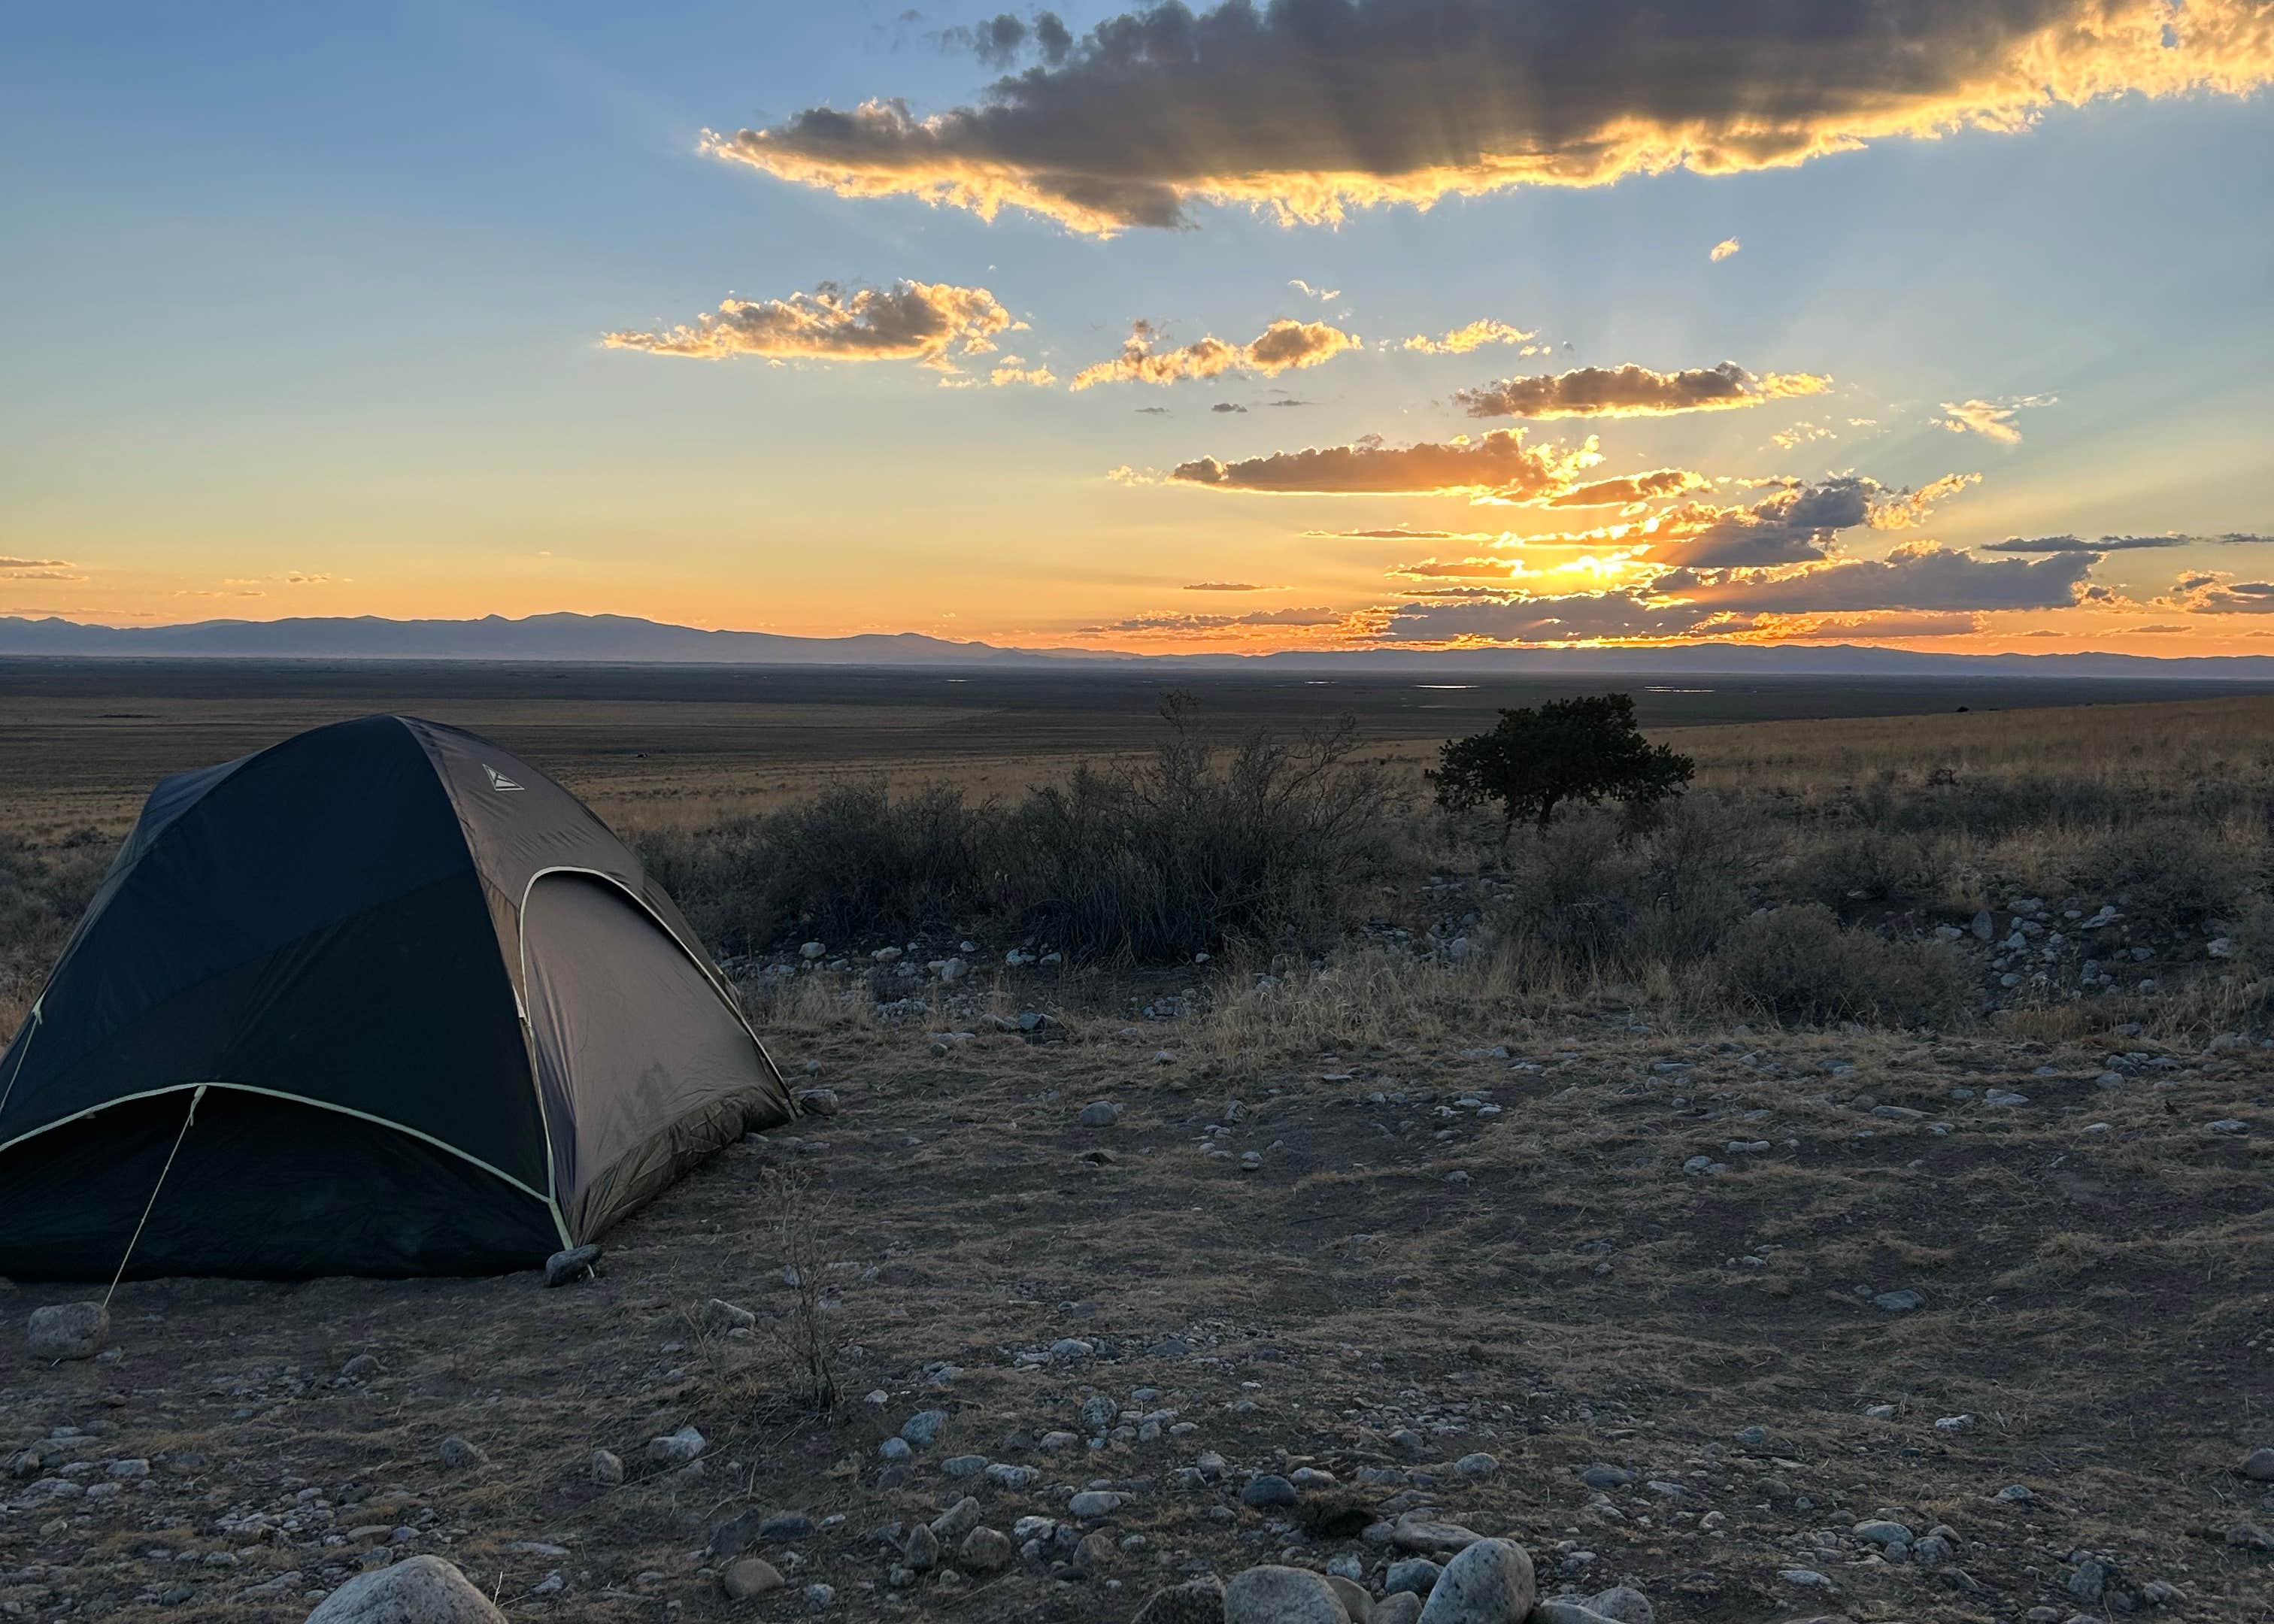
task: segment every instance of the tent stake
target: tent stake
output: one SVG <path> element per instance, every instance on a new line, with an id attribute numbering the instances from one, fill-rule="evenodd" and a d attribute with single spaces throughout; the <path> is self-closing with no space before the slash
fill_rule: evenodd
<path id="1" fill-rule="evenodd" d="M 200 1083 L 194 1088 L 188 1112 L 135 1229 L 103 1300 L 103 1306 L 106 1311 L 143 1230 L 190 1125 L 193 1123 L 196 1109 L 207 1089 L 207 1085 Z"/>

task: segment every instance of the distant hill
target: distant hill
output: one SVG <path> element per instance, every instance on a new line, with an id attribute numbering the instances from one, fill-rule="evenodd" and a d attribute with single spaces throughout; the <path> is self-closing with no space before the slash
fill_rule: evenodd
<path id="1" fill-rule="evenodd" d="M 1416 650 L 1395 645 L 1350 650 L 1294 650 L 1266 654 L 1157 654 L 1068 648 L 1013 648 L 907 633 L 808 637 L 754 631 L 705 630 L 627 616 L 560 613 L 511 619 L 396 620 L 374 616 L 206 621 L 165 626 L 118 628 L 64 620 L 0 616 L 0 657 L 473 661 L 561 663 L 1046 668 L 1118 663 L 1209 670 L 1288 669 L 1557 675 L 1603 673 L 1916 677 L 1942 675 L 2180 678 L 2274 683 L 2274 655 L 2163 658 L 2114 653 L 1970 655 L 1850 645 L 1710 643 L 1665 648 Z"/>

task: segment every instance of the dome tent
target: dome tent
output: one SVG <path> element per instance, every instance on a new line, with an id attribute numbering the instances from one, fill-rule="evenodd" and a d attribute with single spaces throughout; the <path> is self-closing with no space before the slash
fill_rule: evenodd
<path id="1" fill-rule="evenodd" d="M 599 1236 L 705 1154 L 794 1113 L 781 1078 L 684 919 L 620 841 L 569 792 L 472 733 L 384 715 L 318 728 L 243 759 L 167 778 L 154 789 L 20 1032 L 0 1061 L 0 1273 L 20 1278 L 108 1279 L 123 1263 L 138 1276 L 477 1274 L 524 1267 Z"/>

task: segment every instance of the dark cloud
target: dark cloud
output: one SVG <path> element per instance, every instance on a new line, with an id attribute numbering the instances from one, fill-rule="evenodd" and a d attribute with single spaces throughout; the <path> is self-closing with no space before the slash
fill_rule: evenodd
<path id="1" fill-rule="evenodd" d="M 2228 533 L 2218 535 L 2105 536 L 2088 540 L 2074 535 L 2060 535 L 2031 538 L 2012 538 L 1983 545 L 1981 552 L 2022 554 L 2103 553 L 2123 551 L 2157 549 L 2201 545 L 2274 545 L 2274 538 L 2246 533 Z"/>
<path id="2" fill-rule="evenodd" d="M 1559 507 L 1627 506 L 1708 486 L 1713 482 L 1703 475 L 1688 470 L 1661 469 L 1639 474 L 1596 480 L 1575 486 L 1549 499 L 1549 505 Z"/>
<path id="3" fill-rule="evenodd" d="M 2239 582 L 2225 572 L 2202 571 L 2186 574 L 2177 579 L 2171 593 L 2154 600 L 2160 605 L 2196 614 L 2247 614 L 2274 613 L 2274 582 Z"/>
<path id="4" fill-rule="evenodd" d="M 1673 570 L 1641 586 L 1581 594 L 1432 595 L 1436 601 L 1408 604 L 1392 611 L 1382 635 L 1394 641 L 1547 643 L 1600 638 L 1668 638 L 1773 629 L 1780 635 L 1918 636 L 1967 630 L 1976 612 L 2069 608 L 2083 595 L 2091 560 L 1985 560 L 1928 542 L 1899 546 L 1886 560 L 1851 560 L 1779 570 Z M 1786 622 L 1785 617 L 1834 616 L 1829 632 Z"/>
<path id="5" fill-rule="evenodd" d="M 1866 476 L 1841 474 L 1817 482 L 1780 482 L 1771 494 L 1750 505 L 1733 507 L 1693 503 L 1664 510 L 1648 529 L 1638 528 L 1635 541 L 1648 540 L 1653 562 L 1702 568 L 1755 567 L 1809 561 L 1826 557 L 1840 532 L 1864 526 L 1885 530 L 1908 529 L 1930 511 L 1935 502 L 1971 483 L 1971 476 L 1946 476 L 1917 491 L 1896 490 Z"/>
<path id="6" fill-rule="evenodd" d="M 809 109 L 772 127 L 704 136 L 707 149 L 791 181 L 857 197 L 908 195 L 993 215 L 1004 207 L 1028 210 L 1085 231 L 1186 225 L 1196 200 L 1252 206 L 1287 221 L 1334 222 L 1352 207 L 1538 184 L 1592 185 L 1675 168 L 1717 175 L 1779 167 L 1886 139 L 1939 136 L 1954 128 L 2019 132 L 2046 109 L 2124 94 L 2247 94 L 2274 79 L 2274 31 L 2260 0 L 1877 0 L 1801 8 L 1749 0 L 1281 0 L 1264 8 L 1237 0 L 1201 13 L 1167 1 L 1102 20 L 1081 41 L 1037 20 L 1031 32 L 1045 64 L 998 79 L 977 103 L 922 117 L 900 100 Z"/>
<path id="7" fill-rule="evenodd" d="M 1568 488 L 1573 472 L 1593 456 L 1593 452 L 1564 453 L 1559 447 L 1527 446 L 1522 430 L 1497 430 L 1477 440 L 1391 447 L 1373 437 L 1353 444 L 1276 453 L 1228 463 L 1209 457 L 1178 464 L 1169 476 L 1171 481 L 1220 490 L 1283 493 L 1374 493 L 1425 492 L 1493 497 L 1510 501 L 1536 501 Z"/>
<path id="8" fill-rule="evenodd" d="M 1170 409 L 1162 406 L 1154 405 L 1137 408 L 1135 411 L 1140 415 L 1170 415 Z"/>
<path id="9" fill-rule="evenodd" d="M 1512 378 L 1494 385 L 1456 391 L 1454 399 L 1471 417 L 1547 419 L 1586 417 L 1616 417 L 1657 416 L 1748 407 L 1773 400 L 1822 393 L 1833 381 L 1826 376 L 1807 373 L 1753 374 L 1732 361 L 1716 366 L 1663 373 L 1632 363 L 1614 368 L 1585 367 L 1560 373 Z"/>
<path id="10" fill-rule="evenodd" d="M 1210 410 L 1215 413 L 1223 414 L 1246 414 L 1249 409 L 1246 406 L 1236 402 L 1221 402 L 1211 404 Z"/>

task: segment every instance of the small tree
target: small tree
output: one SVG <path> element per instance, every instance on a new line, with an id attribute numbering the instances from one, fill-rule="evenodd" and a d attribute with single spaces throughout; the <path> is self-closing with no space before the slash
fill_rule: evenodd
<path id="1" fill-rule="evenodd" d="M 1572 801 L 1595 804 L 1608 798 L 1640 810 L 1679 793 L 1695 772 L 1693 761 L 1664 745 L 1650 745 L 1638 733 L 1630 695 L 1615 693 L 1546 703 L 1536 709 L 1504 710 L 1492 732 L 1444 743 L 1439 769 L 1428 775 L 1442 805 L 1457 811 L 1497 801 L 1504 811 L 1503 844 L 1519 817 L 1531 819 L 1544 835 L 1558 806 Z"/>

